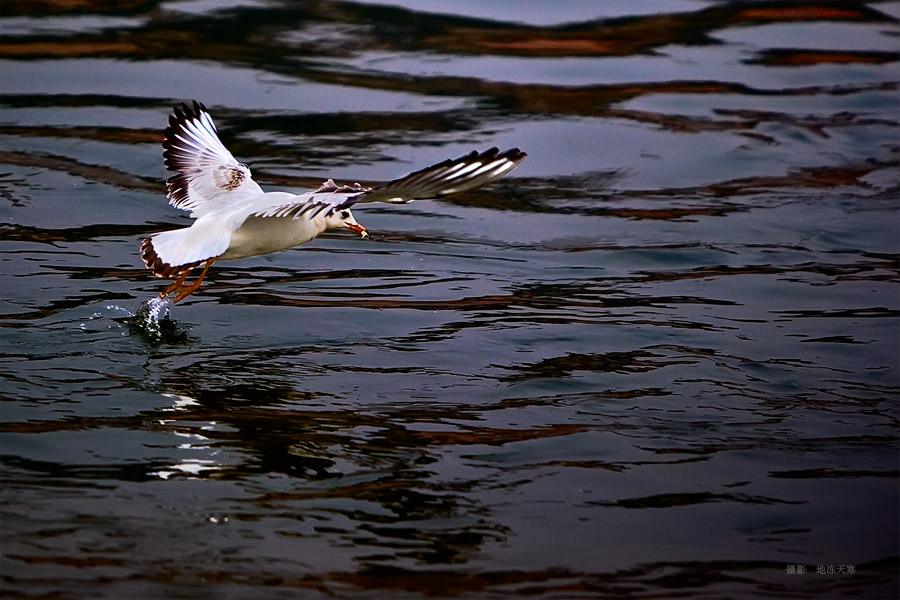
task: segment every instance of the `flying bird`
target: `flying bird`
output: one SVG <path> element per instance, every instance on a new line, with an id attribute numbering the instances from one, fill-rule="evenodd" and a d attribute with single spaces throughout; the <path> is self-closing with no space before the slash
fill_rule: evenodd
<path id="1" fill-rule="evenodd" d="M 198 289 L 213 263 L 219 260 L 232 260 L 282 251 L 307 243 L 327 230 L 347 229 L 368 238 L 368 230 L 355 220 L 349 208 L 358 203 L 381 202 L 404 204 L 413 200 L 436 198 L 480 188 L 509 172 L 527 156 L 516 147 L 502 152 L 496 148 L 470 153 L 456 159 L 449 159 L 374 188 L 358 185 L 338 185 L 331 178 L 315 190 L 299 194 L 283 192 L 264 192 L 252 178 L 248 165 L 238 162 L 220 140 L 213 120 L 205 106 L 195 100 L 190 106 L 175 107 L 165 131 L 163 158 L 166 169 L 176 172 L 165 182 L 171 206 L 188 211 L 195 220 L 190 227 L 152 234 L 141 244 L 141 256 L 145 264 L 157 276 L 176 280 L 160 294 L 160 299 L 174 293 L 176 304 Z M 202 265 L 202 272 L 191 285 L 185 282 L 191 270 Z"/>

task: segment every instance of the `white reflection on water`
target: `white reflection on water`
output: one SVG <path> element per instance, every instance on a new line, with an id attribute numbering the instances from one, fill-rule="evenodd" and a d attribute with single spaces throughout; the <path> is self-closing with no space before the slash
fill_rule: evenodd
<path id="1" fill-rule="evenodd" d="M 212 446 L 213 440 L 195 431 L 217 431 L 221 429 L 215 420 L 199 424 L 194 422 L 186 423 L 176 419 L 159 419 L 158 424 L 165 428 L 173 428 L 172 433 L 179 438 L 186 438 L 186 441 L 177 444 L 174 449 L 180 452 L 204 453 L 205 457 L 195 457 L 185 458 L 162 469 L 150 472 L 151 476 L 167 479 L 176 475 L 192 477 L 202 477 L 208 475 L 211 471 L 220 470 L 224 467 L 217 458 L 221 451 Z M 173 399 L 172 408 L 162 408 L 167 412 L 177 412 L 188 411 L 200 405 L 195 399 L 185 395 L 165 393 L 161 395 Z M 192 431 L 188 432 L 175 430 L 176 428 L 190 426 Z"/>

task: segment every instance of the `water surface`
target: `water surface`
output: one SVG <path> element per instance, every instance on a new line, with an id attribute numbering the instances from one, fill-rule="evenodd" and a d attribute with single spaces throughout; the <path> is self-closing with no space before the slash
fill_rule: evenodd
<path id="1" fill-rule="evenodd" d="M 514 3 L 362 2 L 127 2 L 108 4 L 5 1 L 3 19 L 0 172 L 2 403 L 0 436 L 2 591 L 11 598 L 534 597 L 892 597 L 898 589 L 898 399 L 900 395 L 900 96 L 898 2 L 610 2 Z M 305 191 L 325 180 L 379 182 L 476 148 L 520 146 L 530 157 L 510 176 L 476 193 L 399 207 L 370 205 L 355 212 L 374 240 L 333 233 L 287 253 L 216 264 L 204 286 L 150 330 L 130 317 L 165 286 L 140 264 L 139 241 L 153 231 L 189 225 L 189 218 L 165 202 L 160 142 L 171 105 L 194 97 L 210 107 L 225 142 L 266 190 Z"/>

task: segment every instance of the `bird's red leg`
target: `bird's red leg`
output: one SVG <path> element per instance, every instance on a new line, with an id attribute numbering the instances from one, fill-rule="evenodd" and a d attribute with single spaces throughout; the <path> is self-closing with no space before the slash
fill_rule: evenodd
<path id="1" fill-rule="evenodd" d="M 197 280 L 189 286 L 183 287 L 179 290 L 174 302 L 177 303 L 196 291 L 201 285 L 209 269 L 216 259 L 214 258 L 206 261 L 204 268 Z M 181 277 L 177 283 L 183 282 L 184 277 Z"/>
<path id="2" fill-rule="evenodd" d="M 182 273 L 176 281 L 168 286 L 164 291 L 159 294 L 161 299 L 166 297 L 170 294 L 181 288 L 186 278 L 189 273 L 190 269 L 187 269 Z"/>

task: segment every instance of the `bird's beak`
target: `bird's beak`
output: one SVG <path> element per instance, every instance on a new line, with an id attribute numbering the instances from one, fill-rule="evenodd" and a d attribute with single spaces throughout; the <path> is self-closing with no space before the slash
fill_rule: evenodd
<path id="1" fill-rule="evenodd" d="M 347 224 L 347 227 L 352 231 L 361 235 L 363 239 L 369 238 L 369 235 L 365 227 L 359 224 Z"/>

